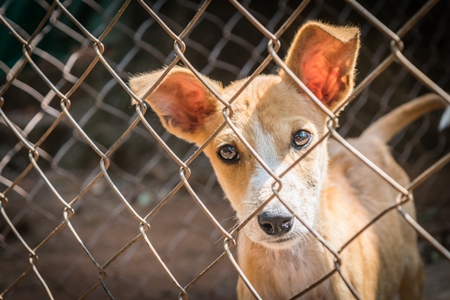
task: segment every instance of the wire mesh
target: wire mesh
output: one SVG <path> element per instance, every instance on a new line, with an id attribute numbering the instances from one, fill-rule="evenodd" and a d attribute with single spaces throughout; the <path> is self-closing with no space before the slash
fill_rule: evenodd
<path id="1" fill-rule="evenodd" d="M 295 32 L 308 19 L 320 19 L 341 25 L 354 24 L 361 28 L 362 47 L 358 65 L 357 87 L 350 97 L 351 102 L 340 118 L 341 128 L 330 127 L 330 134 L 393 185 L 406 199 L 414 189 L 420 224 L 406 218 L 421 236 L 420 248 L 427 267 L 427 299 L 438 298 L 449 292 L 445 277 L 449 272 L 450 193 L 448 189 L 448 131 L 437 132 L 439 113 L 431 113 L 397 136 L 391 144 L 396 158 L 413 179 L 410 186 L 402 187 L 345 142 L 344 137 L 357 135 L 373 121 L 399 105 L 429 91 L 441 94 L 450 103 L 445 91 L 450 89 L 448 22 L 446 1 L 335 1 L 275 1 L 263 4 L 257 1 L 92 1 L 6 1 L 0 2 L 0 81 L 0 213 L 0 299 L 69 299 L 114 298 L 118 299 L 205 298 L 227 299 L 235 296 L 236 276 L 247 279 L 235 259 L 236 234 L 246 223 L 236 224 L 234 213 L 225 200 L 207 160 L 197 148 L 178 140 L 165 131 L 152 111 L 132 93 L 127 84 L 130 75 L 180 63 L 225 84 L 249 76 L 249 82 L 259 73 L 272 73 L 285 66 L 277 57 L 283 57 Z M 339 249 L 333 249 L 317 234 L 317 238 L 336 256 L 336 267 L 321 280 L 340 270 Z M 233 128 L 233 123 L 225 113 L 224 123 Z M 132 97 L 139 103 L 135 108 L 129 101 Z"/>

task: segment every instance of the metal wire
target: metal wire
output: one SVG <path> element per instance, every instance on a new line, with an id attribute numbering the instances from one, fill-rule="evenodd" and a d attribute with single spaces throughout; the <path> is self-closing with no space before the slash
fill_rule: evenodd
<path id="1" fill-rule="evenodd" d="M 394 26 L 368 1 L 337 1 L 330 6 L 323 1 L 278 1 L 277 13 L 265 11 L 254 2 L 230 0 L 223 8 L 210 0 L 199 2 L 185 0 L 175 1 L 71 1 L 8 1 L 0 4 L 0 36 L 7 32 L 11 51 L 0 57 L 0 134 L 4 135 L 5 145 L 0 144 L 0 222 L 0 246 L 22 263 L 16 270 L 3 271 L 0 259 L 0 289 L 0 299 L 7 299 L 15 293 L 22 293 L 28 282 L 37 282 L 43 295 L 51 299 L 58 299 L 72 279 L 68 279 L 77 267 L 68 268 L 53 278 L 45 263 L 54 252 L 63 256 L 70 252 L 51 248 L 65 237 L 81 249 L 78 259 L 93 267 L 88 270 L 95 278 L 80 289 L 66 293 L 71 297 L 85 299 L 97 292 L 112 299 L 123 292 L 129 296 L 137 290 L 158 290 L 158 283 L 151 285 L 154 280 L 168 280 L 171 294 L 185 300 L 218 270 L 229 269 L 228 277 L 240 277 L 256 299 L 262 299 L 235 258 L 236 236 L 272 199 L 277 197 L 334 259 L 334 267 L 291 299 L 306 295 L 333 275 L 341 277 L 355 299 L 361 298 L 341 269 L 341 251 L 388 212 L 397 211 L 442 258 L 450 261 L 450 252 L 438 239 L 402 209 L 404 203 L 412 200 L 412 192 L 444 170 L 450 160 L 445 133 L 437 133 L 441 151 L 427 168 L 422 168 L 408 186 L 401 185 L 351 145 L 338 129 L 337 112 L 351 101 L 362 103 L 367 100 L 365 93 L 373 93 L 371 87 L 394 67 L 401 69 L 423 88 L 437 93 L 450 104 L 450 97 L 444 90 L 450 88 L 450 73 L 438 79 L 428 74 L 409 53 L 410 45 L 404 39 L 430 17 L 435 6 L 441 5 L 437 0 L 427 1 Z M 332 137 L 399 193 L 397 201 L 382 211 L 337 250 L 323 237 L 304 222 L 289 206 L 280 194 L 283 177 L 328 137 Z M 363 23 L 363 38 L 368 28 L 388 46 L 374 67 L 366 72 L 347 101 L 333 112 L 328 110 L 285 65 L 282 58 L 292 34 L 301 22 L 331 10 L 335 21 L 349 15 Z M 259 74 L 276 69 L 282 70 L 309 96 L 328 118 L 328 131 L 300 158 L 280 174 L 271 169 L 234 124 L 232 103 Z M 225 126 L 231 129 L 273 181 L 271 194 L 246 220 L 227 229 L 228 224 L 217 214 L 216 203 L 207 198 L 220 198 L 214 176 L 204 175 L 202 152 Z M 155 90 L 176 65 L 181 63 L 188 68 L 221 105 L 223 122 L 199 148 L 179 146 L 160 126 L 143 100 Z M 175 250 L 185 236 L 206 234 L 210 249 L 203 248 L 201 254 L 189 258 L 190 267 L 182 269 L 161 242 L 166 238 L 158 223 L 170 224 L 168 219 L 185 220 L 171 241 Z M 95 243 L 87 242 L 90 235 L 102 238 L 99 227 L 112 228 L 117 220 L 132 228 L 116 249 L 101 254 Z M 233 75 L 222 78 L 225 82 L 248 76 L 245 82 L 230 99 L 224 99 L 202 74 L 202 70 L 212 74 L 216 70 Z M 130 74 L 163 67 L 167 68 L 141 98 L 133 93 L 127 83 Z M 119 291 L 112 280 L 127 281 L 113 275 L 135 257 L 136 256 L 140 283 L 127 291 Z M 250 49 L 248 61 L 230 63 L 224 57 L 228 45 Z M 35 28 L 30 29 L 22 16 L 14 14 L 30 6 L 40 13 L 40 20 L 34 21 Z M 51 224 L 49 229 L 32 235 L 20 226 L 29 217 L 36 231 L 42 219 Z M 114 217 L 106 218 L 96 214 L 90 230 L 85 213 L 93 208 L 105 215 L 114 210 Z M 185 211 L 171 208 L 178 198 L 193 204 Z M 134 171 L 121 161 L 123 155 L 138 164 Z M 197 40 L 197 35 L 204 37 L 217 28 L 221 31 L 219 35 Z M 248 39 L 240 37 L 239 27 L 250 32 Z M 220 290 L 220 281 L 209 280 L 215 290 Z M 183 249 L 197 246 L 194 238 Z M 205 219 L 201 226 L 193 225 L 199 217 Z M 137 156 L 144 148 L 153 154 Z M 60 45 L 71 44 L 59 53 L 58 39 Z M 376 110 L 384 101 L 377 99 Z M 135 107 L 127 104 L 131 97 Z M 66 164 L 82 165 L 67 168 Z M 104 236 L 115 240 L 114 234 Z M 164 213 L 172 209 L 168 218 Z"/>

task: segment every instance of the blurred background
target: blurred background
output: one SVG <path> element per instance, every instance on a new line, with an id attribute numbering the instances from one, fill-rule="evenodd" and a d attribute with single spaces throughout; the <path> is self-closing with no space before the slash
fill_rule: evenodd
<path id="1" fill-rule="evenodd" d="M 136 111 L 124 86 L 131 75 L 156 69 L 170 64 L 175 58 L 174 41 L 167 29 L 178 35 L 188 26 L 204 2 L 184 0 L 157 1 L 79 0 L 53 2 L 49 0 L 0 0 L 0 194 L 1 205 L 0 226 L 0 299 L 45 299 L 51 293 L 55 299 L 157 299 L 176 298 L 179 292 L 140 235 L 140 216 L 152 225 L 147 234 L 151 245 L 180 285 L 187 288 L 191 299 L 234 299 L 237 273 L 226 257 L 211 266 L 205 276 L 200 274 L 224 252 L 222 234 L 184 188 L 177 189 L 180 182 L 179 167 L 142 122 L 137 122 Z M 183 39 L 186 46 L 185 56 L 198 71 L 226 85 L 251 74 L 268 56 L 267 39 L 231 2 L 212 1 Z M 380 0 L 374 1 L 363 0 L 358 2 L 394 33 L 411 20 L 418 20 L 402 38 L 404 44 L 403 55 L 443 90 L 450 90 L 449 1 Z M 395 60 L 369 83 L 341 115 L 339 133 L 345 137 L 356 136 L 375 120 L 401 104 L 431 91 Z M 297 29 L 307 20 L 316 19 L 339 25 L 351 24 L 361 27 L 362 46 L 358 64 L 357 85 L 391 55 L 391 41 L 345 1 L 329 0 L 310 2 L 280 37 L 281 47 L 278 53 L 283 58 Z M 441 112 L 433 112 L 416 122 L 394 139 L 391 145 L 395 156 L 413 180 L 449 152 L 449 130 L 437 131 Z M 448 164 L 432 175 L 414 191 L 419 223 L 446 248 L 450 248 L 450 168 Z M 229 231 L 236 223 L 234 213 L 225 200 L 207 159 L 202 154 L 192 162 L 189 183 L 219 224 Z M 450 264 L 428 243 L 421 239 L 420 247 L 427 269 L 426 299 L 450 299 Z M 268 31 L 277 32 L 302 1 L 247 1 L 239 1 Z M 146 121 L 183 162 L 197 149 L 165 132 L 154 113 L 148 110 L 145 115 Z M 431 8 L 420 19 L 413 16 L 426 4 Z M 264 72 L 275 73 L 279 67 L 271 61 Z M 106 168 L 109 177 L 102 176 L 105 156 L 109 158 Z M 163 26 L 153 17 L 152 12 L 163 22 Z M 64 94 L 71 103 L 60 100 Z M 101 48 L 93 43 L 98 38 Z M 35 146 L 39 155 L 30 150 Z"/>

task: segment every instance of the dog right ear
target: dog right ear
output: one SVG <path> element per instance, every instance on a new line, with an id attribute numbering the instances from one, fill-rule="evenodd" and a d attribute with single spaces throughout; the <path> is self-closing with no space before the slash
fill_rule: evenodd
<path id="1" fill-rule="evenodd" d="M 319 100 L 331 110 L 335 110 L 349 94 L 353 87 L 355 67 L 359 46 L 359 30 L 355 27 L 338 27 L 321 23 L 320 22 L 310 21 L 301 27 L 294 39 L 289 49 L 285 62 L 288 67 L 315 95 Z M 284 80 L 292 85 L 297 86 L 290 76 L 281 70 L 280 75 Z"/>
<path id="2" fill-rule="evenodd" d="M 219 111 L 219 101 L 189 69 L 176 66 L 171 70 L 153 92 L 144 99 L 142 98 L 162 75 L 165 70 L 160 70 L 136 76 L 131 78 L 129 83 L 132 90 L 137 96 L 149 103 L 152 108 L 158 115 L 164 127 L 171 133 L 182 139 L 199 144 L 203 143 L 215 128 L 210 122 L 213 118 L 210 117 Z M 220 84 L 205 78 L 210 85 L 219 93 L 222 88 Z"/>

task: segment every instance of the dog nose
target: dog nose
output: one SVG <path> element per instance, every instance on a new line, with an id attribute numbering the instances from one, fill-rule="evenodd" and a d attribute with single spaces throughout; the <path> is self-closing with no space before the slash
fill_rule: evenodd
<path id="1" fill-rule="evenodd" d="M 294 223 L 294 218 L 292 215 L 285 213 L 274 213 L 270 211 L 262 211 L 258 216 L 258 221 L 259 225 L 264 232 L 269 235 L 281 235 L 286 233 L 290 231 Z"/>

